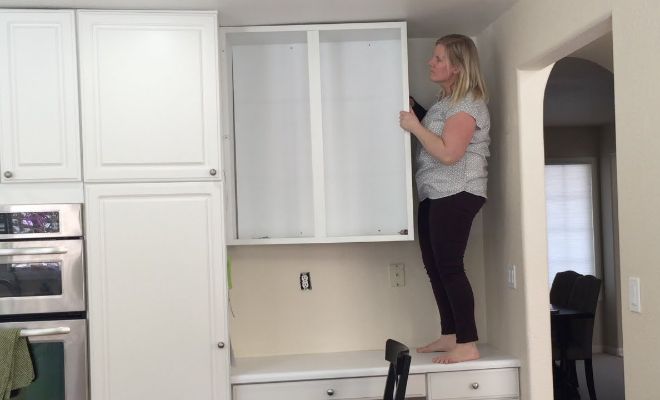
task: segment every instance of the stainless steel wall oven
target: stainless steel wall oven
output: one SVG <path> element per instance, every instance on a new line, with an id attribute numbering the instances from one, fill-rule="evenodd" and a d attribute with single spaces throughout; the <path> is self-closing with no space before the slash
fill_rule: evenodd
<path id="1" fill-rule="evenodd" d="M 0 328 L 22 328 L 21 335 L 29 337 L 32 346 L 37 378 L 31 385 L 10 399 L 17 400 L 88 400 L 86 307 L 85 294 L 85 275 L 83 249 L 82 211 L 81 204 L 58 204 L 54 205 L 22 205 L 0 206 Z"/>

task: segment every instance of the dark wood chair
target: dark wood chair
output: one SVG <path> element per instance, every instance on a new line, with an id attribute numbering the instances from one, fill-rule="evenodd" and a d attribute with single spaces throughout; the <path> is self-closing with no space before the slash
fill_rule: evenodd
<path id="1" fill-rule="evenodd" d="M 594 321 L 601 284 L 601 280 L 593 276 L 577 274 L 566 303 L 562 305 L 554 304 L 563 308 L 579 311 L 580 313 L 577 317 L 564 320 L 552 318 L 552 324 L 553 360 L 557 360 L 563 363 L 568 363 L 568 367 L 571 372 L 571 378 L 577 385 L 576 360 L 584 360 L 585 377 L 590 399 L 596 400 L 596 396 L 593 376 L 592 353 L 592 345 Z"/>
<path id="2" fill-rule="evenodd" d="M 563 271 L 556 274 L 550 290 L 550 303 L 556 307 L 567 308 L 572 289 L 577 279 L 581 274 L 571 270 Z"/>
<path id="3" fill-rule="evenodd" d="M 404 400 L 411 360 L 408 347 L 401 343 L 392 339 L 386 340 L 385 359 L 390 362 L 389 369 L 384 392 L 383 400 Z"/>

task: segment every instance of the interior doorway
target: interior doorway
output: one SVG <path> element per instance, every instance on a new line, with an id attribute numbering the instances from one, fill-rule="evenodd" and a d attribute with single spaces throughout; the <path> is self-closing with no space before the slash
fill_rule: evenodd
<path id="1" fill-rule="evenodd" d="M 543 104 L 543 125 L 548 253 L 548 284 L 551 284 L 556 273 L 565 270 L 574 270 L 582 274 L 594 275 L 602 281 L 593 332 L 593 370 L 596 394 L 600 400 L 620 400 L 624 398 L 623 357 L 620 275 L 618 249 L 618 228 L 616 170 L 616 133 L 614 115 L 614 78 L 612 56 L 612 34 L 610 32 L 556 62 L 548 77 Z M 589 399 L 582 360 L 578 361 L 576 368 L 581 398 Z"/>

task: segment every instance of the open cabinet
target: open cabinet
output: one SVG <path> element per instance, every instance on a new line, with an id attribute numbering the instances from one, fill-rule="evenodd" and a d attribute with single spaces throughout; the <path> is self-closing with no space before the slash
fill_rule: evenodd
<path id="1" fill-rule="evenodd" d="M 408 107 L 406 24 L 402 22 L 380 23 L 221 28 L 220 33 L 224 96 L 224 135 L 228 244 L 328 243 L 341 242 L 413 240 L 412 184 L 409 135 L 398 127 L 398 112 Z"/>

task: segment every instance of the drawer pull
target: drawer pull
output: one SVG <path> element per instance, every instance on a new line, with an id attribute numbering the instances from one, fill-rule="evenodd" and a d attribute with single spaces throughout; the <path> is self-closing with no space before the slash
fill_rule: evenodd
<path id="1" fill-rule="evenodd" d="M 328 388 L 326 392 L 328 396 L 333 396 L 335 392 L 334 389 L 330 388 L 329 390 Z"/>
<path id="2" fill-rule="evenodd" d="M 471 388 L 475 390 L 477 390 L 479 387 L 479 383 L 477 382 L 475 382 L 471 384 Z"/>

